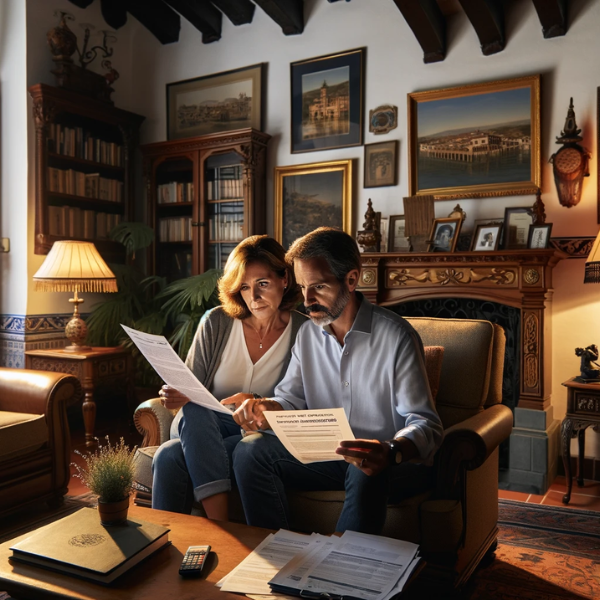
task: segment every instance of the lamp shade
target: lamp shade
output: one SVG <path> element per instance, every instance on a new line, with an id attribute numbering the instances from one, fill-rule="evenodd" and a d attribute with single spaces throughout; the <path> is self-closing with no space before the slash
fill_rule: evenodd
<path id="1" fill-rule="evenodd" d="M 115 275 L 101 257 L 93 243 L 80 241 L 57 241 L 53 245 L 40 268 L 33 277 L 35 291 L 80 292 L 117 292 L 117 285 Z"/>
<path id="2" fill-rule="evenodd" d="M 599 232 L 586 261 L 585 270 L 584 283 L 600 283 L 600 232 Z"/>

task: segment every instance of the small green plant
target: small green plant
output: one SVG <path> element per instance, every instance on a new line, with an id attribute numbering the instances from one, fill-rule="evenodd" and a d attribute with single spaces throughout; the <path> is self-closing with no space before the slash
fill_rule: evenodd
<path id="1" fill-rule="evenodd" d="M 134 458 L 137 446 L 130 449 L 121 437 L 118 444 L 111 445 L 108 435 L 106 437 L 106 445 L 100 445 L 94 453 L 85 454 L 75 451 L 79 455 L 83 457 L 85 465 L 72 464 L 76 470 L 74 477 L 78 477 L 91 492 L 98 495 L 100 502 L 117 502 L 129 496 L 132 490 L 134 479 Z"/>

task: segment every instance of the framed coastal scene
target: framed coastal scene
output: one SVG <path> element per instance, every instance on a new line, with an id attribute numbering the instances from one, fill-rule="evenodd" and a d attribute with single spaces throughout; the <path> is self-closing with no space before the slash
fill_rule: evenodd
<path id="1" fill-rule="evenodd" d="M 337 227 L 351 235 L 352 221 L 352 159 L 281 167 L 275 167 L 275 237 L 283 246 L 287 250 L 295 239 L 321 226 Z"/>
<path id="2" fill-rule="evenodd" d="M 408 94 L 409 126 L 409 185 L 411 195 L 433 194 L 436 199 L 471 198 L 496 196 L 534 194 L 541 183 L 540 140 L 540 75 Z"/>

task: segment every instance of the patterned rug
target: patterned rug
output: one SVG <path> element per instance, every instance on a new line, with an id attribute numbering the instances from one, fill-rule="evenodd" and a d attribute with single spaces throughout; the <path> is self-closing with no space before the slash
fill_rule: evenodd
<path id="1" fill-rule="evenodd" d="M 473 600 L 557 600 L 600 599 L 600 513 L 568 508 L 530 504 L 500 500 L 499 505 L 499 544 L 494 561 L 476 571 L 464 592 L 464 597 Z"/>

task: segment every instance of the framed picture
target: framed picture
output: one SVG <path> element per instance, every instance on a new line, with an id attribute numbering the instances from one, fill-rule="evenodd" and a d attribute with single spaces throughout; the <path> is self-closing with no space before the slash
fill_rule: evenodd
<path id="1" fill-rule="evenodd" d="M 262 79 L 263 63 L 247 67 L 167 84 L 167 140 L 178 139 L 250 127 L 261 131 L 262 123 Z"/>
<path id="2" fill-rule="evenodd" d="M 297 153 L 360 145 L 363 140 L 363 114 L 365 47 L 336 54 L 291 63 L 291 153 Z"/>
<path id="3" fill-rule="evenodd" d="M 498 250 L 501 233 L 502 225 L 501 223 L 491 223 L 487 224 L 481 224 L 477 225 L 472 239 L 471 251 L 483 251 Z"/>
<path id="4" fill-rule="evenodd" d="M 552 224 L 548 224 L 532 225 L 529 229 L 529 233 L 527 247 L 533 249 L 548 248 L 549 246 Z"/>
<path id="5" fill-rule="evenodd" d="M 385 134 L 397 127 L 398 123 L 398 110 L 396 106 L 392 105 L 383 105 L 369 111 L 369 131 L 376 135 Z"/>
<path id="6" fill-rule="evenodd" d="M 364 188 L 388 186 L 397 185 L 398 140 L 369 144 L 364 146 Z"/>
<path id="7" fill-rule="evenodd" d="M 432 194 L 438 199 L 466 198 L 534 194 L 541 184 L 540 123 L 540 75 L 408 94 L 409 120 L 409 187 L 411 195 Z"/>
<path id="8" fill-rule="evenodd" d="M 504 249 L 520 249 L 527 248 L 529 232 L 529 229 L 533 222 L 533 215 L 530 207 L 505 207 L 504 230 L 504 236 L 503 245 Z"/>
<path id="9" fill-rule="evenodd" d="M 411 247 L 409 238 L 405 237 L 405 219 L 404 215 L 395 215 L 389 217 L 388 238 L 388 252 L 410 252 Z"/>
<path id="10" fill-rule="evenodd" d="M 449 218 L 440 218 L 434 219 L 430 233 L 428 243 L 428 252 L 454 252 L 458 238 L 462 222 L 462 218 Z"/>
<path id="11" fill-rule="evenodd" d="M 287 249 L 295 239 L 321 226 L 337 227 L 352 236 L 352 160 L 334 161 L 275 168 L 275 238 Z"/>

